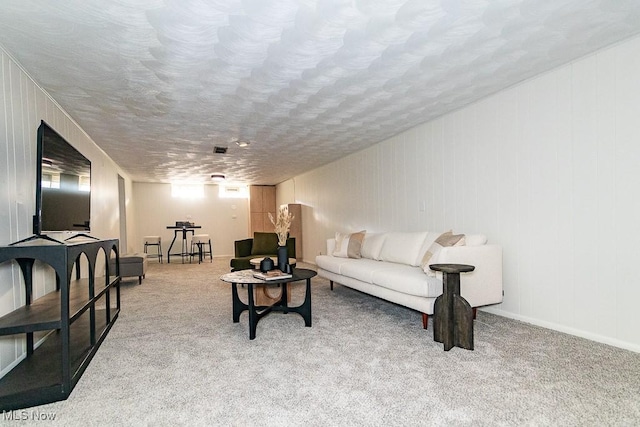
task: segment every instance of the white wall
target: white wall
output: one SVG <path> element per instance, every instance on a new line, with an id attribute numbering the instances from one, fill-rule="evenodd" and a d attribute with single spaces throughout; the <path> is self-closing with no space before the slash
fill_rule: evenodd
<path id="1" fill-rule="evenodd" d="M 29 237 L 32 233 L 32 217 L 35 211 L 36 169 L 36 149 L 37 129 L 41 120 L 45 121 L 92 162 L 91 234 L 101 238 L 119 238 L 118 184 L 117 179 L 118 173 L 127 179 L 127 189 L 132 189 L 128 177 L 104 154 L 84 131 L 61 109 L 51 97 L 38 86 L 0 46 L 0 246 Z M 0 317 L 25 303 L 25 294 L 22 279 L 17 264 L 0 264 Z M 9 371 L 25 354 L 24 338 L 0 337 L 0 377 Z M 56 288 L 52 277 L 45 275 L 42 268 L 38 268 L 35 275 L 34 299 Z M 133 212 L 133 207 L 129 199 L 128 206 Z M 129 227 L 128 234 L 136 231 Z"/>
<path id="2" fill-rule="evenodd" d="M 303 220 L 305 261 L 309 261 L 325 247 L 325 239 L 336 231 L 437 230 L 488 234 L 490 241 L 504 246 L 504 302 L 488 311 L 640 352 L 640 272 L 640 219 L 640 38 L 634 38 L 545 74 L 390 139 L 361 152 L 295 178 L 286 188 L 295 188 L 295 202 L 308 206 Z"/>
<path id="3" fill-rule="evenodd" d="M 175 225 L 176 221 L 189 221 L 201 226 L 201 229 L 196 230 L 196 234 L 209 234 L 212 241 L 213 256 L 234 256 L 234 241 L 247 238 L 249 234 L 248 227 L 248 199 L 222 198 L 218 196 L 219 187 L 215 185 L 205 185 L 205 198 L 199 199 L 171 198 L 171 184 L 133 182 L 133 198 L 136 202 L 136 214 L 137 234 L 134 241 L 129 243 L 138 251 L 143 251 L 143 237 L 151 235 L 162 236 L 163 253 L 165 258 L 175 230 L 168 230 L 166 226 Z M 172 253 L 180 252 L 180 246 L 174 246 Z M 175 245 L 180 245 L 181 231 Z"/>
<path id="4" fill-rule="evenodd" d="M 276 206 L 278 207 L 286 204 L 295 203 L 295 180 L 288 180 L 276 186 Z"/>

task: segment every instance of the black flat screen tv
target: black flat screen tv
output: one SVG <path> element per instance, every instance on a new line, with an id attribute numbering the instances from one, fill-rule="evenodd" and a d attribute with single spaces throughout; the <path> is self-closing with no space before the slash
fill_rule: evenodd
<path id="1" fill-rule="evenodd" d="M 33 231 L 35 235 L 42 235 L 48 232 L 76 231 L 90 231 L 91 179 L 91 162 L 46 123 L 42 121 L 38 129 L 37 140 L 36 212 L 34 216 Z"/>

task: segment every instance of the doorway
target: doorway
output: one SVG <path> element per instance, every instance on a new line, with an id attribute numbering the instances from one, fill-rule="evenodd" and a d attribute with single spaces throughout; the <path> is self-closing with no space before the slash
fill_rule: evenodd
<path id="1" fill-rule="evenodd" d="M 120 254 L 126 254 L 128 245 L 127 240 L 126 201 L 125 186 L 125 182 L 124 178 L 118 175 L 118 186 L 119 208 L 119 229 L 120 233 L 119 246 Z"/>

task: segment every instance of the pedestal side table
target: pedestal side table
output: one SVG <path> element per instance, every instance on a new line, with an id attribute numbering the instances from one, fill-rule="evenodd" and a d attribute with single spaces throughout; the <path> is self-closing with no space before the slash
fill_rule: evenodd
<path id="1" fill-rule="evenodd" d="M 443 278 L 443 294 L 438 297 L 435 302 L 433 327 L 434 331 L 434 340 L 444 344 L 444 350 L 448 351 L 455 346 L 473 351 L 473 311 L 470 305 L 460 294 L 460 273 L 472 272 L 476 267 L 463 264 L 432 264 L 429 269 L 442 272 Z"/>

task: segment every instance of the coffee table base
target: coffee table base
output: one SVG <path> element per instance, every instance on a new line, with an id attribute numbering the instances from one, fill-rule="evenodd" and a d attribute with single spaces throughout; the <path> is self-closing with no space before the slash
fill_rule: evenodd
<path id="1" fill-rule="evenodd" d="M 256 338 L 256 330 L 259 320 L 271 313 L 272 311 L 276 311 L 284 313 L 294 312 L 299 314 L 303 317 L 306 327 L 312 327 L 311 306 L 311 281 L 309 277 L 306 281 L 305 301 L 299 306 L 295 307 L 289 307 L 287 299 L 287 287 L 288 283 L 280 283 L 282 290 L 280 299 L 273 304 L 268 306 L 256 306 L 254 299 L 254 290 L 255 286 L 264 286 L 264 284 L 256 284 L 250 283 L 246 284 L 248 291 L 248 304 L 243 303 L 238 296 L 238 292 L 237 283 L 232 283 L 233 319 L 233 323 L 238 323 L 242 312 L 248 311 L 249 317 L 249 336 L 251 341 Z"/>

